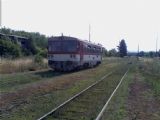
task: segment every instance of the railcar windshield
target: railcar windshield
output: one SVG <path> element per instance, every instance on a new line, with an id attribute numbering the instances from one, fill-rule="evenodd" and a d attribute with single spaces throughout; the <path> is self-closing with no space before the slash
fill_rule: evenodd
<path id="1" fill-rule="evenodd" d="M 76 52 L 77 48 L 77 41 L 63 41 L 62 44 L 62 51 L 72 52 Z"/>
<path id="2" fill-rule="evenodd" d="M 78 42 L 74 40 L 62 40 L 64 41 L 60 40 L 58 41 L 50 41 L 49 44 L 49 51 L 56 52 L 76 52 L 78 48 Z"/>
<path id="3" fill-rule="evenodd" d="M 49 43 L 49 51 L 61 51 L 61 41 L 52 41 L 50 42 Z"/>

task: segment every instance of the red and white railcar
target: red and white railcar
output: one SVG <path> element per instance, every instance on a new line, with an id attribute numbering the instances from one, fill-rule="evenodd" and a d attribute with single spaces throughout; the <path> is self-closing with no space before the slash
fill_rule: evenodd
<path id="1" fill-rule="evenodd" d="M 55 37 L 52 37 L 48 39 L 48 63 L 50 67 L 58 71 L 71 71 L 71 70 L 84 68 L 91 67 L 95 66 L 101 63 L 102 59 L 102 46 L 98 44 L 94 44 L 90 42 L 81 40 L 73 37 L 63 36 L 59 36 Z"/>

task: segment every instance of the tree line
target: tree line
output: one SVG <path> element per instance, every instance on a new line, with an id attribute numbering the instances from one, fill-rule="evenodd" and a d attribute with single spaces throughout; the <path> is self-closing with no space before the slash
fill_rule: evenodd
<path id="1" fill-rule="evenodd" d="M 34 32 L 18 31 L 7 28 L 6 29 L 5 27 L 0 29 L 0 33 L 8 35 L 15 35 L 24 37 L 28 38 L 28 43 L 27 43 L 29 47 L 28 49 L 22 47 L 18 44 L 11 41 L 11 38 L 7 37 L 0 37 L 0 56 L 3 57 L 10 57 L 14 58 L 23 56 L 38 55 L 42 56 L 43 57 L 47 57 L 47 45 L 48 37 L 47 37 L 44 35 L 37 32 Z M 160 57 L 160 50 L 157 52 L 152 51 L 148 52 L 140 51 L 139 53 L 133 52 L 129 52 L 127 51 L 127 47 L 126 43 L 124 39 L 122 39 L 117 47 L 117 48 L 118 49 L 114 48 L 110 50 L 104 49 L 103 56 L 110 57 L 118 57 L 131 56 L 148 57 Z"/>
<path id="2" fill-rule="evenodd" d="M 118 47 L 117 45 L 117 50 L 114 48 L 110 50 L 106 50 L 105 48 L 104 52 L 104 56 L 111 57 L 122 57 L 127 56 L 127 47 L 126 43 L 124 39 L 122 39 L 119 43 Z"/>
<path id="3" fill-rule="evenodd" d="M 104 53 L 104 56 L 109 57 L 119 57 L 130 56 L 145 57 L 152 57 L 150 58 L 156 57 L 160 57 L 160 50 L 156 52 L 154 51 L 144 52 L 146 51 L 134 52 L 129 52 L 127 51 L 127 47 L 126 43 L 124 39 L 122 39 L 119 43 L 118 47 L 117 45 L 117 50 L 114 48 L 110 50 L 106 50 L 105 48 L 103 55 Z"/>

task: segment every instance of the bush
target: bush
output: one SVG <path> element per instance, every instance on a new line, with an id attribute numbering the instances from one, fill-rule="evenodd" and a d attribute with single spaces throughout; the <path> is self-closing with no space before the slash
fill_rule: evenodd
<path id="1" fill-rule="evenodd" d="M 16 44 L 11 42 L 12 41 L 6 40 L 1 40 L 0 38 L 0 55 L 5 57 L 9 57 L 10 56 L 14 58 L 22 56 L 21 55 L 21 47 L 20 49 L 19 45 Z"/>
<path id="2" fill-rule="evenodd" d="M 39 55 L 45 58 L 47 58 L 47 49 L 42 49 L 41 51 L 40 49 Z"/>
<path id="3" fill-rule="evenodd" d="M 35 54 L 34 62 L 40 65 L 44 64 L 43 63 L 43 57 L 41 55 L 37 54 L 36 56 Z"/>

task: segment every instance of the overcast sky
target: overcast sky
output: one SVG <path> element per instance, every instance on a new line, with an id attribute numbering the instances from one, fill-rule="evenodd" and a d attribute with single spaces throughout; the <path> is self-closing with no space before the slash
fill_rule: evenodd
<path id="1" fill-rule="evenodd" d="M 91 26 L 91 41 L 97 43 L 101 43 L 107 49 L 116 48 L 116 47 L 121 39 L 125 39 L 129 51 L 137 51 L 138 43 L 140 47 L 140 50 L 149 51 L 155 51 L 156 41 L 160 28 L 160 0 L 2 0 L 2 27 L 8 27 L 12 29 L 18 30 L 22 30 L 42 33 L 48 36 L 55 35 L 53 36 L 64 34 L 64 35 L 76 37 L 82 39 L 88 39 L 89 27 L 89 23 Z M 159 39 L 158 47 L 160 50 L 160 34 Z"/>

